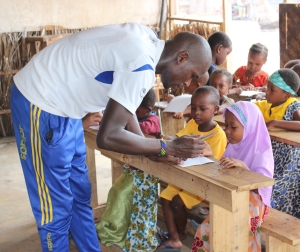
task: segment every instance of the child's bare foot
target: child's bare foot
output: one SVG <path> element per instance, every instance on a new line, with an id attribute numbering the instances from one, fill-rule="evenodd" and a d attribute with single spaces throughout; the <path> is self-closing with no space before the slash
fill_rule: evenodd
<path id="1" fill-rule="evenodd" d="M 175 241 L 167 240 L 163 242 L 156 248 L 157 249 L 153 252 L 166 251 L 164 250 L 175 252 L 179 252 L 181 251 L 182 243 L 179 241 Z"/>

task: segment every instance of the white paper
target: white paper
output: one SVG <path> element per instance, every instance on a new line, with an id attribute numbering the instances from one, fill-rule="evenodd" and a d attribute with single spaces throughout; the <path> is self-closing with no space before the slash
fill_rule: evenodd
<path id="1" fill-rule="evenodd" d="M 168 105 L 163 111 L 164 112 L 183 112 L 191 102 L 191 99 L 192 95 L 188 94 L 182 94 L 184 95 L 177 96 L 172 99 Z"/>
<path id="2" fill-rule="evenodd" d="M 213 161 L 208 158 L 200 156 L 199 156 L 195 158 L 189 158 L 183 162 L 185 163 L 179 166 L 183 167 L 187 167 L 195 165 L 200 165 L 208 163 L 212 163 L 215 161 Z"/>
<path id="3" fill-rule="evenodd" d="M 96 125 L 98 126 L 90 126 L 89 128 L 97 130 L 99 130 L 99 126 L 101 125 Z"/>
<path id="4" fill-rule="evenodd" d="M 168 106 L 168 102 L 166 101 L 163 101 L 159 102 L 155 102 L 155 105 L 156 107 L 165 108 Z"/>
<path id="5" fill-rule="evenodd" d="M 242 91 L 242 93 L 238 96 L 245 96 L 250 97 L 257 94 L 263 94 L 263 92 L 259 91 Z"/>

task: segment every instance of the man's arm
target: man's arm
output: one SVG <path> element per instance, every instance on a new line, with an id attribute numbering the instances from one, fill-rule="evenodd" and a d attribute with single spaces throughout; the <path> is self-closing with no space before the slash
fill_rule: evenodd
<path id="1" fill-rule="evenodd" d="M 101 148 L 127 154 L 146 155 L 157 155 L 160 153 L 161 145 L 159 139 L 155 139 L 145 138 L 141 135 L 137 135 L 138 131 L 133 129 L 139 127 L 138 123 L 136 119 L 133 121 L 134 116 L 125 108 L 117 102 L 110 98 L 105 111 L 97 137 L 97 144 L 99 148 Z M 171 141 L 167 141 L 167 145 L 166 154 L 174 156 L 184 158 L 194 157 L 199 156 L 204 148 L 204 142 L 198 137 L 181 137 Z M 129 130 L 135 131 L 135 133 L 128 131 Z M 125 129 L 128 124 L 127 130 Z"/>

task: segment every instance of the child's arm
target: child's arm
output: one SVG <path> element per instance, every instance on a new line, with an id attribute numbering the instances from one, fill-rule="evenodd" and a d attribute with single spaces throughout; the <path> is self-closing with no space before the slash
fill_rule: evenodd
<path id="1" fill-rule="evenodd" d="M 224 158 L 222 157 L 219 162 L 219 165 L 223 168 L 229 168 L 238 167 L 248 170 L 250 170 L 246 164 L 242 161 L 234 158 Z"/>
<path id="2" fill-rule="evenodd" d="M 288 130 L 296 131 L 300 132 L 300 110 L 296 110 L 293 115 L 293 119 L 292 121 L 278 120 L 273 120 L 266 123 L 268 129 L 276 128 L 280 128 Z"/>
<path id="3" fill-rule="evenodd" d="M 89 113 L 84 117 L 82 119 L 82 124 L 84 129 L 86 129 L 92 126 L 99 126 L 100 123 L 102 118 L 103 117 L 102 112 L 96 112 L 94 113 Z"/>

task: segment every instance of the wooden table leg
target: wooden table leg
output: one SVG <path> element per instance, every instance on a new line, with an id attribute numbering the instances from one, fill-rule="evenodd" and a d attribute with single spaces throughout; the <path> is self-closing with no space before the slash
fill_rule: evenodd
<path id="1" fill-rule="evenodd" d="M 123 174 L 124 164 L 119 162 L 117 162 L 113 160 L 111 160 L 111 167 L 112 181 L 112 185 L 114 184 L 119 177 Z"/>
<path id="2" fill-rule="evenodd" d="M 92 187 L 91 203 L 91 207 L 94 208 L 98 206 L 97 184 L 96 167 L 95 156 L 94 149 L 89 147 L 90 146 L 86 146 L 86 150 L 87 152 L 86 157 L 86 161 L 88 168 L 89 177 Z"/>
<path id="3" fill-rule="evenodd" d="M 242 192 L 237 192 L 235 197 L 237 208 L 237 212 L 231 212 L 214 204 L 210 203 L 210 250 L 213 251 L 220 252 L 224 251 L 225 252 L 229 251 L 246 252 L 248 251 L 248 233 L 249 211 L 249 191 L 244 191 Z"/>

